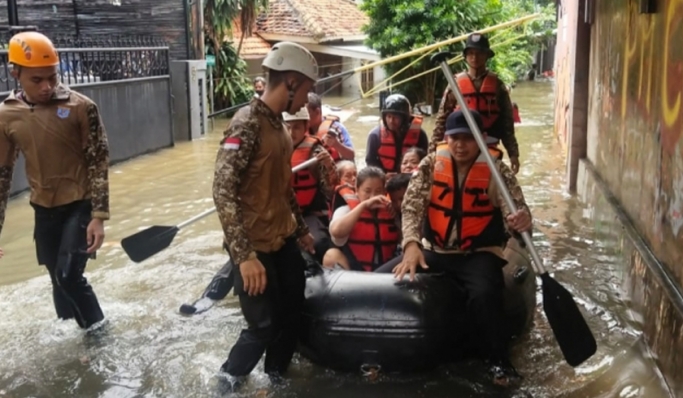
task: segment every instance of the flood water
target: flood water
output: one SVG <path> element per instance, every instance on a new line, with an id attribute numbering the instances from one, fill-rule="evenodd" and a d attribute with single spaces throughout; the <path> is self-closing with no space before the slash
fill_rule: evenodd
<path id="1" fill-rule="evenodd" d="M 78 329 L 74 321 L 56 321 L 48 275 L 36 262 L 32 239 L 33 215 L 26 196 L 11 200 L 0 244 L 6 254 L 0 262 L 0 300 L 4 305 L 0 325 L 0 397 L 213 397 L 218 392 L 215 375 L 243 324 L 236 299 L 231 295 L 208 312 L 190 318 L 179 315 L 177 307 L 198 297 L 212 276 L 227 259 L 221 248 L 221 230 L 216 216 L 209 217 L 182 230 L 168 249 L 140 264 L 130 262 L 118 243 L 123 237 L 152 225 L 174 225 L 212 207 L 211 188 L 215 155 L 225 120 L 219 120 L 215 131 L 203 139 L 116 165 L 111 172 L 112 220 L 107 223 L 105 245 L 86 272 L 109 321 L 102 334 L 89 335 Z M 514 347 L 513 361 L 525 377 L 522 388 L 526 396 L 494 388 L 467 364 L 447 366 L 425 375 L 384 375 L 372 382 L 357 374 L 339 374 L 317 367 L 298 357 L 291 366 L 290 381 L 283 386 L 271 387 L 260 363 L 240 396 L 275 397 L 514 397 L 670 397 L 643 345 L 637 315 L 630 312 L 620 291 L 623 271 L 610 240 L 595 233 L 584 205 L 564 192 L 564 155 L 552 132 L 552 84 L 534 81 L 518 85 L 512 97 L 520 106 L 522 122 L 517 129 L 523 164 L 519 179 L 535 218 L 534 240 L 553 275 L 574 294 L 598 341 L 598 354 L 574 370 L 564 362 L 539 305 L 533 330 Z M 344 123 L 352 133 L 358 159 L 363 158 L 366 134 L 377 122 L 377 100 L 362 100 L 343 106 L 354 113 Z M 346 104 L 354 98 L 325 98 L 326 104 Z M 430 133 L 433 117 L 426 120 Z"/>

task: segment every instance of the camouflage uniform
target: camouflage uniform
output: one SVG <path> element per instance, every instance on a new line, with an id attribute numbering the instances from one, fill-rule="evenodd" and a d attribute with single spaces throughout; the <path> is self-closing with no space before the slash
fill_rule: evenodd
<path id="1" fill-rule="evenodd" d="M 249 106 L 241 109 L 232 119 L 230 125 L 224 134 L 222 145 L 229 143 L 230 139 L 239 140 L 239 149 L 233 150 L 222 149 L 218 151 L 214 176 L 213 191 L 214 200 L 224 232 L 225 243 L 235 264 L 241 264 L 247 260 L 256 258 L 256 251 L 271 252 L 277 251 L 283 244 L 283 237 L 279 236 L 270 246 L 265 244 L 255 248 L 249 233 L 266 235 L 272 231 L 248 231 L 244 221 L 244 207 L 239 193 L 246 172 L 263 143 L 260 133 L 262 129 L 260 120 L 265 119 L 269 124 L 268 128 L 279 131 L 289 137 L 285 129 L 281 115 L 273 113 L 265 104 L 257 99 L 253 99 Z M 288 178 L 286 183 L 290 185 L 289 190 L 289 209 L 296 219 L 296 230 L 292 231 L 299 237 L 307 235 L 309 230 L 304 221 L 294 191 Z M 291 154 L 293 150 L 290 136 L 286 156 L 290 163 L 289 175 L 291 176 Z"/>
<path id="2" fill-rule="evenodd" d="M 44 190 L 39 186 L 32 187 L 30 201 L 45 207 L 53 207 L 67 204 L 77 200 L 90 199 L 92 210 L 92 217 L 109 220 L 109 190 L 108 179 L 109 155 L 107 135 L 101 120 L 97 105 L 85 96 L 60 84 L 56 89 L 52 99 L 57 103 L 67 102 L 76 109 L 74 123 L 78 123 L 78 128 L 82 144 L 82 163 L 88 171 L 78 180 L 79 189 L 61 190 L 56 193 L 48 189 Z M 26 107 L 20 104 L 16 91 L 10 94 L 0 108 L 0 233 L 3 227 L 15 163 L 20 151 L 23 151 L 28 162 L 48 162 L 56 165 L 64 161 L 64 152 L 54 147 L 21 147 L 16 136 L 22 133 L 22 126 L 17 127 L 15 132 L 7 127 L 16 123 L 22 124 L 16 109 Z M 39 181 L 54 179 L 54 175 L 47 175 L 53 168 L 49 167 L 41 168 L 28 166 L 29 178 Z M 43 125 L 55 125 L 51 118 L 55 116 L 57 106 L 54 112 L 34 114 Z M 55 129 L 56 134 L 69 138 L 79 137 L 70 129 L 74 126 L 69 125 L 65 130 Z"/>
<path id="3" fill-rule="evenodd" d="M 497 101 L 500 111 L 498 119 L 493 127 L 503 132 L 501 140 L 510 158 L 519 157 L 519 150 L 517 141 L 515 135 L 512 104 L 510 99 L 509 92 L 502 81 L 498 78 L 498 90 Z M 444 140 L 445 124 L 447 118 L 453 111 L 457 105 L 457 101 L 449 86 L 444 92 L 436 119 L 435 126 L 429 148 L 429 152 L 434 152 L 438 144 Z M 480 76 L 472 80 L 476 89 L 480 88 L 487 74 L 485 73 Z"/>
<path id="4" fill-rule="evenodd" d="M 431 242 L 423 241 L 421 233 L 430 200 L 432 187 L 434 166 L 436 155 L 433 151 L 423 159 L 413 176 L 404 197 L 402 207 L 402 213 L 403 249 L 409 242 L 416 242 L 430 248 Z M 531 213 L 525 201 L 523 193 L 511 169 L 500 160 L 495 160 L 496 164 L 517 208 Z M 489 188 L 489 193 L 492 198 L 492 202 L 500 208 L 504 219 L 511 213 L 505 202 L 503 197 L 492 178 Z M 487 249 L 502 257 L 502 250 Z"/>
<path id="5" fill-rule="evenodd" d="M 30 203 L 35 210 L 35 227 L 34 234 L 38 263 L 47 267 L 52 282 L 54 305 L 59 318 L 66 319 L 74 318 L 83 329 L 105 319 L 95 295 L 83 274 L 89 256 L 84 249 L 88 248 L 86 229 L 92 218 L 109 219 L 109 195 L 108 172 L 109 156 L 107 136 L 96 104 L 88 98 L 60 84 L 56 88 L 51 101 L 36 107 L 26 102 L 21 93 L 14 91 L 0 106 L 0 232 L 3 226 L 13 171 L 19 151 L 25 155 L 27 176 L 31 187 Z M 36 140 L 38 130 L 41 138 Z"/>

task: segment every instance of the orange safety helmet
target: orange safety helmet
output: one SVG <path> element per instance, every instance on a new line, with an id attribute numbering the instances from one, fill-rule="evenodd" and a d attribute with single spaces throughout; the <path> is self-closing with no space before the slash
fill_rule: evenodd
<path id="1" fill-rule="evenodd" d="M 59 58 L 56 50 L 51 40 L 43 34 L 36 32 L 23 32 L 15 35 L 10 39 L 8 53 L 10 63 L 24 67 L 36 68 L 41 67 L 46 67 L 59 65 Z"/>

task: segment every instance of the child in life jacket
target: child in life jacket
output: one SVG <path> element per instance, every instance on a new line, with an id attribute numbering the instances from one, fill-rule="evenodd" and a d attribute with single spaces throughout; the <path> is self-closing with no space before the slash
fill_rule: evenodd
<path id="1" fill-rule="evenodd" d="M 336 246 L 327 251 L 323 259 L 323 265 L 331 268 L 338 265 L 347 270 L 366 271 L 370 272 L 392 259 L 400 239 L 400 233 L 391 210 L 391 202 L 387 195 L 385 184 L 385 173 L 379 168 L 370 166 L 363 169 L 358 173 L 355 190 L 347 185 L 340 186 L 332 201 L 331 208 L 332 213 L 329 230 L 332 242 Z"/>
<path id="2" fill-rule="evenodd" d="M 401 208 L 403 199 L 407 189 L 412 175 L 412 171 L 405 173 L 397 174 L 388 181 L 386 185 L 387 192 L 391 201 L 394 218 L 395 223 L 399 229 L 399 235 L 402 227 L 402 218 Z M 402 236 L 400 236 L 400 240 L 395 252 L 395 264 L 398 264 L 402 258 L 402 249 L 400 243 L 402 240 Z M 419 148 L 415 148 L 422 152 L 424 152 Z"/>
<path id="3" fill-rule="evenodd" d="M 426 156 L 426 152 L 422 148 L 416 147 L 410 147 L 403 156 L 400 169 L 400 173 L 411 173 L 416 170 L 418 166 L 422 159 Z"/>
<path id="4" fill-rule="evenodd" d="M 341 185 L 345 184 L 350 186 L 355 189 L 356 184 L 357 170 L 355 163 L 349 160 L 343 160 L 336 163 L 336 171 Z"/>

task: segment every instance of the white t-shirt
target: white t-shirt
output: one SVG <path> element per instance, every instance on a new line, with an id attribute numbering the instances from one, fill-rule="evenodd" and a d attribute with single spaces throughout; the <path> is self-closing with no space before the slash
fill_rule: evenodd
<path id="1" fill-rule="evenodd" d="M 332 223 L 335 219 L 337 220 L 350 213 L 351 209 L 347 204 L 336 209 L 333 214 L 332 218 L 329 223 Z M 346 244 L 350 235 L 342 237 L 337 237 L 331 236 L 332 243 L 338 246 L 342 246 Z"/>

